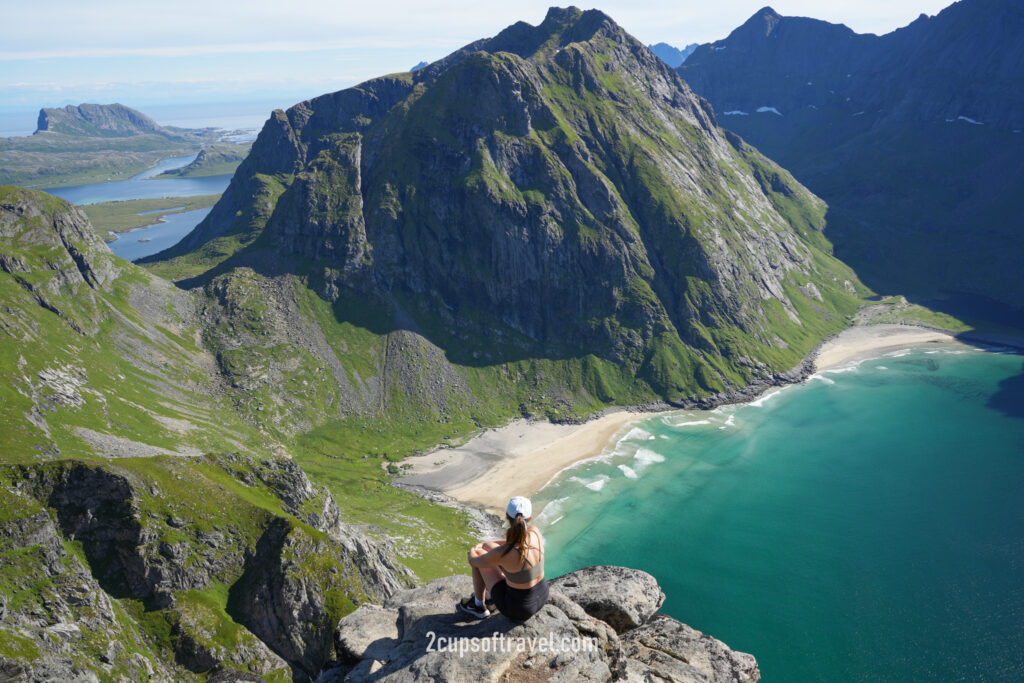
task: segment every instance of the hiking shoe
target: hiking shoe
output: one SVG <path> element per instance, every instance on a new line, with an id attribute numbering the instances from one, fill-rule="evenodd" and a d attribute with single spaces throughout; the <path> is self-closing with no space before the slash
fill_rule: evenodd
<path id="1" fill-rule="evenodd" d="M 495 604 L 494 600 L 490 597 L 486 597 L 484 603 L 485 606 L 488 610 L 490 614 L 494 614 L 498 611 Z"/>
<path id="2" fill-rule="evenodd" d="M 474 595 L 457 602 L 457 609 L 475 618 L 482 619 L 488 617 L 490 613 L 486 606 L 484 607 L 477 607 Z"/>

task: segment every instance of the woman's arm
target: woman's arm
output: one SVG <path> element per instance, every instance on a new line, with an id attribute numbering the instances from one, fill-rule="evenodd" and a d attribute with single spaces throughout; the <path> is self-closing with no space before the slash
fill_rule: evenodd
<path id="1" fill-rule="evenodd" d="M 506 545 L 501 544 L 482 554 L 475 555 L 470 551 L 468 559 L 470 565 L 477 568 L 486 567 L 498 567 L 503 557 L 502 552 Z"/>

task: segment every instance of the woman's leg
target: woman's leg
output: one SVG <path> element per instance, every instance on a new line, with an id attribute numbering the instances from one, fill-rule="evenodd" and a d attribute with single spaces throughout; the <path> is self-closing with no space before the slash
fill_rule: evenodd
<path id="1" fill-rule="evenodd" d="M 495 567 L 486 567 L 482 568 L 472 567 L 473 588 L 475 596 L 482 602 L 485 600 L 485 591 L 489 592 L 493 585 L 504 578 L 504 575 L 500 569 Z M 504 541 L 486 541 L 474 546 L 469 552 L 469 557 L 475 557 L 484 554 L 497 547 L 503 545 Z"/>

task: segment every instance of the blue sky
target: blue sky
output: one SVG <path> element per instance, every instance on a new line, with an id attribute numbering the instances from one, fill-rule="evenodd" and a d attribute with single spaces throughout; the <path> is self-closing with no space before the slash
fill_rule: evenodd
<path id="1" fill-rule="evenodd" d="M 452 1 L 430 2 L 295 0 L 288 2 L 257 0 L 180 0 L 172 3 L 149 0 L 1 0 L 4 21 L 0 27 L 0 115 L 24 114 L 30 131 L 38 108 L 85 102 L 121 102 L 144 111 L 191 103 L 251 103 L 255 106 L 286 106 L 309 97 L 344 88 L 377 75 L 406 70 L 421 60 L 432 61 L 473 40 L 493 35 L 516 20 L 539 24 L 551 1 L 509 3 Z M 642 42 L 681 45 L 721 39 L 765 4 L 765 0 L 613 0 L 597 5 Z M 950 0 L 862 0 L 855 2 L 788 0 L 770 3 L 780 14 L 808 16 L 845 24 L 859 32 L 885 33 L 908 23 L 922 13 L 934 15 Z"/>

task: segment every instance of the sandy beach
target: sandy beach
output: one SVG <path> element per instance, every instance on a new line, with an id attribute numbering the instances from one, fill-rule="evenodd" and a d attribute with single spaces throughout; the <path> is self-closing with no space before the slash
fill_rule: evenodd
<path id="1" fill-rule="evenodd" d="M 565 425 L 517 420 L 504 427 L 486 430 L 458 448 L 436 450 L 430 453 L 405 459 L 402 463 L 411 465 L 410 472 L 396 481 L 442 492 L 461 502 L 501 514 L 509 497 L 513 495 L 533 495 L 562 470 L 579 461 L 600 455 L 616 436 L 627 432 L 631 423 L 655 414 L 625 410 L 607 414 L 583 424 Z M 823 344 L 815 357 L 815 370 L 819 372 L 861 359 L 920 344 L 957 342 L 952 335 L 917 326 L 886 324 L 850 328 Z"/>
<path id="2" fill-rule="evenodd" d="M 428 454 L 406 458 L 402 464 L 412 464 L 411 472 L 397 480 L 401 483 L 425 487 L 439 491 L 460 501 L 500 514 L 511 495 L 532 495 L 562 470 L 576 462 L 599 455 L 616 434 L 627 430 L 630 423 L 650 416 L 655 413 L 624 411 L 607 414 L 582 424 L 565 425 L 517 420 L 506 426 L 488 430 L 458 448 L 436 450 Z"/>
<path id="3" fill-rule="evenodd" d="M 953 335 L 919 326 L 888 324 L 880 325 L 860 326 L 847 329 L 823 344 L 815 357 L 815 370 L 819 372 L 854 361 L 877 356 L 883 353 L 914 345 L 929 343 L 959 342 Z"/>

